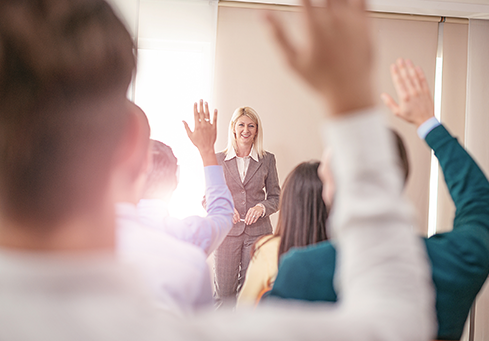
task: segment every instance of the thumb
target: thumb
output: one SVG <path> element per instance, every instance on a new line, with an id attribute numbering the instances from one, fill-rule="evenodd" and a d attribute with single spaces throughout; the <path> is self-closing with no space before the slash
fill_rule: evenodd
<path id="1" fill-rule="evenodd" d="M 182 121 L 184 125 L 185 130 L 186 130 L 187 135 L 191 140 L 192 138 L 192 134 L 193 134 L 188 125 L 186 121 Z"/>
<path id="2" fill-rule="evenodd" d="M 391 96 L 386 93 L 382 93 L 381 96 L 381 98 L 384 103 L 391 111 L 394 115 L 398 115 L 399 110 L 399 106 L 398 105 Z"/>

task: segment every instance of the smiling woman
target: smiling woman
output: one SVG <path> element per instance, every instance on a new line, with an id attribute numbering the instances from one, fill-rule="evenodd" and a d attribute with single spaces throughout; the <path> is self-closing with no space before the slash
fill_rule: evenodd
<path id="1" fill-rule="evenodd" d="M 260 236 L 272 233 L 272 227 L 269 216 L 277 211 L 280 192 L 275 156 L 263 149 L 263 130 L 260 118 L 255 110 L 250 107 L 240 107 L 234 111 L 229 126 L 228 146 L 225 151 L 217 154 L 218 162 L 223 166 L 226 182 L 233 196 L 235 211 L 233 219 L 233 228 L 215 253 L 215 280 L 216 298 L 220 304 L 224 303 L 234 305 L 241 285 L 244 281 L 251 254 L 251 247 Z"/>

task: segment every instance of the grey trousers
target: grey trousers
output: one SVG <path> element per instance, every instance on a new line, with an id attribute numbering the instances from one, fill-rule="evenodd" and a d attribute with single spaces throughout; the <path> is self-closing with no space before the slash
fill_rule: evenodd
<path id="1" fill-rule="evenodd" d="M 236 305 L 237 295 L 243 284 L 246 276 L 246 272 L 251 258 L 251 248 L 254 243 L 262 235 L 254 236 L 249 236 L 245 232 L 238 236 L 227 236 L 214 253 L 215 260 L 214 267 L 214 294 L 216 301 L 216 306 L 219 307 L 223 305 L 233 307 Z"/>

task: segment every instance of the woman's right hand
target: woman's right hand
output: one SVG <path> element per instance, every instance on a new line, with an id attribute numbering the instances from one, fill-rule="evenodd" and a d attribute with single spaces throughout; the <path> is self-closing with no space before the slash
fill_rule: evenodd
<path id="1" fill-rule="evenodd" d="M 234 208 L 233 220 L 233 224 L 235 224 L 240 221 L 240 217 L 239 212 L 235 209 Z"/>

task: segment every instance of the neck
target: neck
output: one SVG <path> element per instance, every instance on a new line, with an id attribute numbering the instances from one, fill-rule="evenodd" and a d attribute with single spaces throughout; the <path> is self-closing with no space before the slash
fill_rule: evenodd
<path id="1" fill-rule="evenodd" d="M 21 223 L 4 219 L 1 220 L 0 229 L 0 247 L 13 249 L 48 252 L 64 251 L 73 252 L 100 251 L 114 250 L 115 246 L 115 218 L 113 205 L 109 205 L 104 208 L 100 208 L 99 212 L 91 212 L 88 214 L 80 214 L 66 219 L 61 223 L 54 225 L 56 226 L 39 223 Z"/>
<path id="2" fill-rule="evenodd" d="M 253 144 L 248 145 L 242 144 L 238 144 L 236 153 L 238 157 L 245 157 L 249 155 L 250 155 Z"/>

